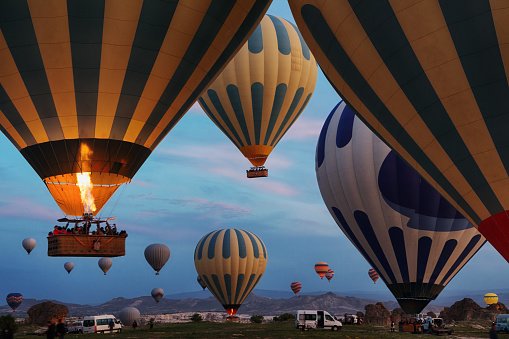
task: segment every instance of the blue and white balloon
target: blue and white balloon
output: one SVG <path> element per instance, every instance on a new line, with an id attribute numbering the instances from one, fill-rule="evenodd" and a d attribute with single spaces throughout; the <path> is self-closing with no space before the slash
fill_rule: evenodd
<path id="1" fill-rule="evenodd" d="M 324 125 L 319 138 L 316 154 L 316 174 L 321 194 L 331 214 L 345 234 L 381 277 L 406 313 L 419 313 L 430 301 L 435 299 L 447 284 L 479 249 L 486 241 L 469 222 L 414 170 L 372 132 L 354 114 L 342 101 L 331 112 Z"/>

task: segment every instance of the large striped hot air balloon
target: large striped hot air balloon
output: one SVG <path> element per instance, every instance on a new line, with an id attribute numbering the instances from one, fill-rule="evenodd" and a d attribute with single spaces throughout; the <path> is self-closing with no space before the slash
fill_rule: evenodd
<path id="1" fill-rule="evenodd" d="M 13 312 L 19 307 L 22 302 L 23 298 L 22 294 L 18 293 L 9 293 L 6 298 L 7 304 L 12 308 Z"/>
<path id="2" fill-rule="evenodd" d="M 379 276 L 377 272 L 372 268 L 370 268 L 368 272 L 369 277 L 373 280 L 374 284 L 376 284 L 376 282 L 379 278 Z"/>
<path id="3" fill-rule="evenodd" d="M 267 262 L 267 252 L 264 244 L 256 235 L 248 231 L 236 229 L 223 229 L 211 232 L 202 238 L 197 244 L 194 257 L 195 265 L 198 274 L 212 293 L 225 309 L 230 316 L 235 314 L 245 299 L 257 284 L 263 275 Z"/>
<path id="4" fill-rule="evenodd" d="M 316 155 L 316 169 L 319 188 L 329 211 L 345 234 L 381 277 L 406 313 L 419 313 L 430 301 L 435 299 L 449 282 L 486 241 L 480 233 L 449 203 L 363 124 L 343 102 L 336 106 L 327 119 L 320 135 Z"/>
<path id="5" fill-rule="evenodd" d="M 322 280 L 329 268 L 328 264 L 324 262 L 317 262 L 314 267 L 316 272 L 320 277 Z"/>
<path id="6" fill-rule="evenodd" d="M 487 305 L 495 304 L 498 303 L 498 296 L 494 293 L 488 293 L 484 295 L 484 300 Z"/>
<path id="7" fill-rule="evenodd" d="M 99 211 L 121 184 L 129 182 L 154 149 L 207 87 L 254 30 L 270 4 L 271 0 L 207 1 L 80 0 L 54 1 L 5 0 L 0 3 L 0 129 L 22 154 L 41 178 L 64 213 L 75 216 Z M 93 186 L 88 188 L 89 205 L 83 206 L 78 180 Z"/>
<path id="8" fill-rule="evenodd" d="M 292 282 L 290 288 L 291 286 L 292 291 L 296 294 L 294 295 L 298 295 L 299 291 L 300 291 L 302 286 L 300 282 Z"/>
<path id="9" fill-rule="evenodd" d="M 300 31 L 324 72 L 339 94 L 370 127 L 479 230 L 494 247 L 509 261 L 509 196 L 509 160 L 507 131 L 509 127 L 509 91 L 507 71 L 509 67 L 507 17 L 509 9 L 504 1 L 474 0 L 432 0 L 411 2 L 390 0 L 346 1 L 328 0 L 289 0 L 290 6 Z"/>
<path id="10" fill-rule="evenodd" d="M 199 102 L 205 112 L 251 163 L 255 167 L 248 171 L 248 177 L 265 176 L 269 173 L 262 167 L 272 150 L 303 111 L 311 97 L 315 87 L 317 76 L 317 66 L 313 56 L 306 45 L 295 25 L 281 18 L 267 14 L 247 42 L 209 88 L 199 97 Z"/>

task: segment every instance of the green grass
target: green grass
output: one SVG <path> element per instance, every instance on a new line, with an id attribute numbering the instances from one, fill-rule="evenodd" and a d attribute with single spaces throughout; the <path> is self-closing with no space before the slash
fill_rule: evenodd
<path id="1" fill-rule="evenodd" d="M 124 327 L 121 334 L 104 334 L 109 338 L 142 338 L 146 339 L 157 338 L 271 338 L 333 338 L 356 339 L 401 339 L 406 338 L 423 339 L 436 337 L 426 334 L 422 335 L 396 332 L 391 333 L 388 326 L 382 327 L 367 325 L 356 326 L 352 325 L 345 326 L 338 332 L 319 330 L 299 331 L 294 328 L 294 323 L 271 323 L 257 324 L 200 322 L 200 323 L 165 324 L 156 324 L 152 330 L 145 326 L 141 326 L 134 330 L 129 327 Z M 473 328 L 464 324 L 453 327 L 455 332 L 452 336 L 442 336 L 446 338 L 489 338 L 488 330 Z M 14 338 L 38 338 L 29 334 L 39 327 L 22 325 Z M 91 338 L 98 338 L 98 334 L 67 334 L 66 338 L 86 339 Z M 509 335 L 499 334 L 499 337 L 509 339 Z"/>

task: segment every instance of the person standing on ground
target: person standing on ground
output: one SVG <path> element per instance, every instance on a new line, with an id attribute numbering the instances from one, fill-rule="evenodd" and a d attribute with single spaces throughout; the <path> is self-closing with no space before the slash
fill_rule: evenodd
<path id="1" fill-rule="evenodd" d="M 51 321 L 47 321 L 47 324 L 48 328 L 46 332 L 46 335 L 47 339 L 55 339 L 56 329 L 56 328 L 55 324 Z"/>
<path id="2" fill-rule="evenodd" d="M 150 329 L 152 329 L 154 325 L 154 318 L 150 318 Z"/>
<path id="3" fill-rule="evenodd" d="M 396 331 L 394 329 L 394 322 L 392 319 L 390 325 L 391 332 L 392 332 Z"/>
<path id="4" fill-rule="evenodd" d="M 56 326 L 56 334 L 58 335 L 59 339 L 64 339 L 64 338 L 66 331 L 65 325 L 63 319 L 59 319 L 58 323 Z"/>
<path id="5" fill-rule="evenodd" d="M 136 321 L 133 321 L 133 322 L 132 326 L 134 330 L 136 329 L 137 325 L 138 325 Z"/>
<path id="6" fill-rule="evenodd" d="M 497 328 L 497 326 L 495 322 L 491 324 L 493 325 L 492 326 L 489 332 L 489 338 L 492 339 L 498 339 L 498 335 L 496 330 Z"/>

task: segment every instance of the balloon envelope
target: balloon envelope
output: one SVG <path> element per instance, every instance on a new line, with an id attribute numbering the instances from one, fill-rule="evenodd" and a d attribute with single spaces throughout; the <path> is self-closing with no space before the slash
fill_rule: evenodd
<path id="1" fill-rule="evenodd" d="M 194 259 L 197 272 L 205 283 L 207 287 L 230 315 L 234 315 L 245 299 L 257 284 L 263 275 L 267 262 L 267 252 L 264 244 L 256 235 L 248 231 L 236 229 L 223 229 L 211 232 L 202 238 L 198 243 L 195 250 Z"/>
<path id="2" fill-rule="evenodd" d="M 132 325 L 135 320 L 138 324 L 139 323 L 140 317 L 140 312 L 137 308 L 133 307 L 125 307 L 119 312 L 118 317 L 124 326 L 132 326 Z"/>
<path id="3" fill-rule="evenodd" d="M 376 282 L 379 278 L 379 276 L 377 272 L 372 268 L 370 268 L 368 272 L 369 277 L 372 279 L 375 284 L 376 284 Z"/>
<path id="4" fill-rule="evenodd" d="M 180 119 L 253 31 L 270 5 L 271 0 L 203 1 L 140 1 L 136 0 L 74 1 L 68 3 L 64 1 L 42 2 L 21 0 L 0 2 L 1 69 L 0 74 L 0 129 L 31 165 L 43 181 L 63 212 L 68 215 L 81 216 L 89 209 L 97 214 L 121 184 L 129 182 L 153 150 Z M 77 174 L 90 175 L 93 186 L 88 188 L 87 195 L 94 197 L 94 203 L 84 208 Z"/>
<path id="5" fill-rule="evenodd" d="M 320 135 L 316 155 L 316 169 L 319 188 L 329 211 L 345 234 L 381 277 L 406 313 L 419 313 L 430 301 L 435 299 L 447 284 L 486 241 L 473 226 L 423 179 L 365 126 L 343 102 L 336 106 L 327 119 Z"/>
<path id="6" fill-rule="evenodd" d="M 153 290 L 152 288 L 151 294 L 153 298 L 157 303 L 163 298 L 164 294 L 164 290 L 161 288 L 154 288 Z"/>
<path id="7" fill-rule="evenodd" d="M 67 262 L 65 263 L 64 264 L 64 268 L 68 273 L 69 274 L 70 274 L 74 267 L 74 263 L 72 262 Z"/>
<path id="8" fill-rule="evenodd" d="M 292 291 L 296 294 L 294 295 L 298 295 L 299 291 L 300 291 L 302 286 L 300 282 L 292 282 L 290 288 L 291 286 Z"/>
<path id="9" fill-rule="evenodd" d="M 328 269 L 327 274 L 326 272 L 325 276 L 329 282 L 331 282 L 329 281 L 333 278 L 334 274 L 334 271 L 332 269 Z"/>
<path id="10" fill-rule="evenodd" d="M 170 256 L 170 250 L 166 245 L 162 244 L 152 244 L 147 246 L 144 253 L 146 260 L 150 265 L 156 272 L 156 275 L 159 275 L 159 271 L 161 270 L 168 260 Z"/>
<path id="11" fill-rule="evenodd" d="M 112 260 L 109 258 L 101 258 L 100 260 L 99 258 L 98 264 L 100 268 L 104 273 L 105 276 L 107 272 L 111 267 L 112 265 Z"/>
<path id="12" fill-rule="evenodd" d="M 214 82 L 201 96 L 198 101 L 205 112 L 254 166 L 263 166 L 272 150 L 303 111 L 311 97 L 315 87 L 317 76 L 317 66 L 315 61 L 299 32 L 293 24 L 284 19 L 267 14 L 245 44 Z"/>
<path id="13" fill-rule="evenodd" d="M 314 267 L 316 272 L 320 277 L 322 280 L 329 268 L 328 264 L 324 262 L 317 262 Z"/>
<path id="14" fill-rule="evenodd" d="M 7 303 L 12 309 L 14 311 L 19 307 L 22 302 L 23 298 L 23 296 L 19 293 L 9 293 L 6 298 Z"/>
<path id="15" fill-rule="evenodd" d="M 371 0 L 357 6 L 347 1 L 325 0 L 290 0 L 289 4 L 299 29 L 325 74 L 338 93 L 373 130 L 478 229 L 505 259 L 509 261 L 509 196 L 509 154 L 507 150 L 507 131 L 509 127 L 509 88 L 507 81 L 509 58 L 507 51 L 507 25 L 505 4 L 491 1 L 471 1 L 467 7 L 463 1 L 432 1 L 404 2 Z"/>
<path id="16" fill-rule="evenodd" d="M 498 303 L 498 296 L 496 294 L 492 293 L 488 293 L 484 295 L 484 300 L 487 305 L 495 304 Z"/>
<path id="17" fill-rule="evenodd" d="M 36 240 L 32 238 L 25 238 L 22 242 L 23 249 L 24 248 L 27 252 L 29 256 L 31 252 L 35 247 L 36 245 Z"/>

